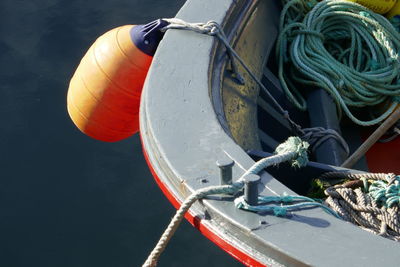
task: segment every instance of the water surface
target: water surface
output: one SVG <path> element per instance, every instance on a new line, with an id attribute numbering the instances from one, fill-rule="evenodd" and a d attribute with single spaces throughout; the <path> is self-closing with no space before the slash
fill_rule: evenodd
<path id="1" fill-rule="evenodd" d="M 69 119 L 65 106 L 68 83 L 80 59 L 96 37 L 114 27 L 126 24 L 141 24 L 157 18 L 173 16 L 184 2 L 183 0 L 115 0 L 111 1 L 79 0 L 62 1 L 58 0 L 23 1 L 2 0 L 0 4 L 0 167 L 1 174 L 0 187 L 0 266 L 140 266 L 158 239 L 175 211 L 156 185 L 143 159 L 139 139 L 137 135 L 121 142 L 109 144 L 93 140 L 80 133 Z M 159 266 L 242 266 L 232 259 L 185 222 L 180 228 L 162 257 Z"/>

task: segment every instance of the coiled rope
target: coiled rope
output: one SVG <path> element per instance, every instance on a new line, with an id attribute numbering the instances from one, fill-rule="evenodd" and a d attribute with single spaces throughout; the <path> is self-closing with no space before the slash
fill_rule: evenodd
<path id="1" fill-rule="evenodd" d="M 340 217 L 370 232 L 396 241 L 400 241 L 400 215 L 399 211 L 400 197 L 400 177 L 393 174 L 375 173 L 351 174 L 343 172 L 332 172 L 323 175 L 318 179 L 325 180 L 346 179 L 351 181 L 338 185 L 332 186 L 326 189 L 324 193 L 328 196 L 325 201 L 328 206 L 338 213 Z"/>
<path id="2" fill-rule="evenodd" d="M 161 237 L 143 265 L 143 267 L 151 267 L 156 266 L 158 260 L 161 254 L 165 249 L 168 243 L 180 224 L 185 214 L 190 208 L 194 202 L 207 196 L 215 194 L 223 194 L 234 195 L 242 189 L 244 185 L 244 177 L 249 174 L 256 174 L 268 166 L 279 164 L 283 162 L 291 161 L 292 166 L 304 166 L 307 162 L 307 152 L 308 144 L 297 137 L 289 137 L 287 141 L 279 145 L 276 150 L 276 155 L 262 159 L 257 162 L 249 169 L 234 183 L 230 185 L 214 186 L 206 187 L 193 192 L 182 204 Z"/>
<path id="3" fill-rule="evenodd" d="M 283 88 L 290 101 L 301 110 L 306 110 L 307 105 L 302 93 L 294 86 L 294 82 L 301 83 L 305 88 L 313 87 L 325 89 L 332 97 L 336 103 L 340 118 L 343 111 L 354 123 L 364 126 L 368 126 L 380 123 L 390 115 L 398 104 L 396 99 L 400 94 L 400 71 L 398 53 L 400 49 L 400 35 L 387 19 L 358 4 L 349 1 L 327 0 L 321 2 L 300 0 L 292 0 L 287 2 L 282 11 L 280 22 L 280 33 L 277 43 L 278 73 Z M 367 120 L 355 116 L 353 108 L 370 107 L 374 118 Z M 379 112 L 376 106 L 380 104 L 384 106 L 383 111 Z"/>

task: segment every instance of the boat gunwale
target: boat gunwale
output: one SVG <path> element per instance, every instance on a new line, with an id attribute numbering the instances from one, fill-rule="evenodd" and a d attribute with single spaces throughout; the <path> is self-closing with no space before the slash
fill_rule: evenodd
<path id="1" fill-rule="evenodd" d="M 192 190 L 196 189 L 192 183 L 189 187 L 188 181 L 182 173 L 178 172 L 176 168 L 160 149 L 160 139 L 154 136 L 154 127 L 165 127 L 149 121 L 156 116 L 152 113 L 152 118 L 147 118 L 148 112 L 147 105 L 154 105 L 153 101 L 146 95 L 147 89 L 154 85 L 152 78 L 152 71 L 158 72 L 154 69 L 160 66 L 151 67 L 150 73 L 146 80 L 145 89 L 142 97 L 141 112 L 141 136 L 143 147 L 149 167 L 154 171 L 153 174 L 161 189 L 165 188 L 164 192 L 173 204 L 175 200 L 175 205 L 183 200 Z M 197 228 L 205 227 L 213 234 L 205 235 L 213 241 L 217 237 L 221 238 L 229 246 L 230 241 L 225 230 L 219 233 L 212 232 L 217 228 L 212 228 L 212 220 L 204 220 L 205 209 L 212 208 L 213 202 L 206 200 L 202 204 L 196 203 L 187 216 L 193 217 L 192 224 Z M 235 144 L 219 124 L 220 130 L 218 130 L 218 134 L 224 133 L 226 138 L 230 140 L 228 144 L 222 144 L 221 148 L 223 152 L 228 146 L 232 153 L 229 155 L 236 159 L 240 155 L 240 160 L 238 160 L 239 168 L 242 172 L 249 167 L 254 162 L 244 151 L 240 151 L 239 147 Z M 241 251 L 249 258 L 243 259 L 243 255 L 235 254 L 231 254 L 228 249 L 229 253 L 248 265 L 252 265 L 247 260 L 254 260 L 254 264 L 258 263 L 262 266 L 268 263 L 264 258 L 261 263 L 251 255 L 252 251 Z M 215 47 L 215 40 L 206 40 L 202 40 L 207 43 L 206 47 L 212 51 Z M 165 38 L 176 38 L 180 35 L 176 33 L 167 33 Z M 264 180 L 273 181 L 270 175 L 263 173 Z M 208 78 L 212 77 L 209 72 L 212 70 L 209 63 L 207 71 Z M 190 0 L 184 6 L 198 2 L 197 0 Z M 286 263 L 293 262 L 294 258 L 286 258 Z M 296 262 L 296 265 L 307 265 L 307 263 Z M 223 3 L 231 2 L 233 6 L 238 1 L 227 1 Z M 218 170 L 212 170 L 212 176 L 216 174 Z M 269 263 L 274 266 L 274 262 L 270 259 Z M 235 248 L 240 247 L 238 244 L 231 247 Z M 180 13 L 185 19 L 185 13 Z M 210 80 L 207 80 L 208 86 L 210 86 Z M 198 188 L 205 186 L 198 184 Z M 156 52 L 161 53 L 162 48 Z M 169 173 L 172 177 L 167 177 Z M 239 249 L 236 253 L 240 253 Z"/>

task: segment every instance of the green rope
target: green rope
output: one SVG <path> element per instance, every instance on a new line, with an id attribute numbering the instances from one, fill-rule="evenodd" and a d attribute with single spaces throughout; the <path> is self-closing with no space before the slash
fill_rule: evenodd
<path id="1" fill-rule="evenodd" d="M 236 207 L 245 210 L 256 212 L 272 212 L 276 216 L 285 216 L 288 211 L 302 209 L 312 207 L 320 207 L 330 214 L 340 218 L 332 209 L 310 198 L 303 196 L 293 196 L 286 195 L 282 196 L 259 196 L 257 205 L 250 205 L 245 201 L 244 196 L 239 197 L 234 200 Z M 308 161 L 307 151 L 309 144 L 303 141 L 298 137 L 289 137 L 286 141 L 278 146 L 275 151 L 276 155 L 260 160 L 249 169 L 239 180 L 240 183 L 246 174 L 253 173 L 257 174 L 263 169 L 268 166 L 275 165 L 273 162 L 275 157 L 282 155 L 287 155 L 290 157 L 286 161 L 291 159 L 291 163 L 292 167 L 301 167 L 306 165 Z M 271 202 L 296 203 L 289 205 L 265 205 Z M 297 202 L 302 201 L 301 204 Z M 278 161 L 282 163 L 282 160 Z"/>
<path id="2" fill-rule="evenodd" d="M 400 70 L 398 54 L 400 50 L 400 35 L 388 20 L 381 16 L 356 3 L 345 1 L 326 0 L 320 2 L 300 0 L 292 0 L 287 2 L 282 11 L 280 22 L 280 34 L 277 42 L 278 74 L 283 88 L 290 101 L 301 110 L 306 110 L 307 105 L 302 92 L 295 87 L 294 83 L 301 83 L 304 88 L 314 87 L 326 90 L 332 97 L 336 103 L 340 118 L 343 112 L 354 122 L 360 125 L 367 126 L 380 123 L 387 118 L 397 105 L 393 98 L 400 95 Z M 385 105 L 384 111 L 369 120 L 358 118 L 353 113 L 356 108 L 370 107 L 374 113 L 379 113 L 375 107 L 379 104 Z"/>
<path id="3" fill-rule="evenodd" d="M 285 154 L 289 152 L 293 152 L 296 153 L 296 156 L 291 162 L 292 167 L 301 167 L 305 166 L 308 162 L 308 158 L 307 151 L 309 144 L 298 137 L 289 137 L 285 142 L 277 146 L 275 150 L 275 154 Z"/>
<path id="4" fill-rule="evenodd" d="M 387 207 L 391 207 L 395 205 L 395 204 L 399 205 L 400 203 L 400 176 L 396 176 L 392 182 L 390 183 L 386 181 L 382 180 L 373 181 L 369 186 L 368 189 L 368 194 L 376 201 L 378 205 Z"/>

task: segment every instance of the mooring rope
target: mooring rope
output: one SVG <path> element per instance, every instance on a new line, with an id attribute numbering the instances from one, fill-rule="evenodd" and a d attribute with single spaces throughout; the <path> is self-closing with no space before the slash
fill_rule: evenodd
<path id="1" fill-rule="evenodd" d="M 164 30 L 173 29 L 179 29 L 188 30 L 217 37 L 224 45 L 228 53 L 234 73 L 241 83 L 243 84 L 244 80 L 238 71 L 236 65 L 234 62 L 236 59 L 242 66 L 250 76 L 265 93 L 268 97 L 277 110 L 289 123 L 291 127 L 294 134 L 301 136 L 303 133 L 301 127 L 292 120 L 289 115 L 289 112 L 282 107 L 275 99 L 268 90 L 263 84 L 250 69 L 240 56 L 236 52 L 230 44 L 225 35 L 221 27 L 218 23 L 214 21 L 210 21 L 206 23 L 189 23 L 177 18 L 170 19 L 162 19 L 170 23 L 170 24 L 165 27 Z"/>
<path id="2" fill-rule="evenodd" d="M 232 70 L 235 75 L 238 82 L 243 85 L 244 83 L 244 79 L 240 73 L 238 69 L 235 60 L 235 56 L 243 66 L 244 63 L 236 53 L 230 45 L 224 32 L 221 27 L 217 22 L 213 21 L 209 21 L 205 23 L 190 23 L 180 19 L 176 18 L 165 18 L 161 19 L 169 23 L 169 24 L 160 30 L 165 31 L 169 29 L 173 29 L 188 30 L 203 34 L 217 37 L 221 42 L 225 45 L 232 69 Z M 249 72 L 251 70 L 245 69 Z"/>
<path id="3" fill-rule="evenodd" d="M 304 166 L 307 162 L 307 152 L 308 144 L 297 137 L 289 137 L 287 141 L 279 145 L 276 150 L 276 155 L 259 160 L 249 169 L 234 183 L 230 185 L 211 186 L 200 189 L 192 193 L 182 204 L 161 237 L 143 265 L 143 267 L 151 267 L 156 266 L 158 260 L 161 254 L 165 249 L 168 243 L 180 224 L 185 214 L 190 208 L 194 202 L 207 196 L 215 194 L 223 194 L 234 195 L 242 189 L 244 185 L 244 177 L 250 174 L 257 174 L 266 167 L 279 164 L 283 162 L 291 161 L 292 166 Z"/>
<path id="4" fill-rule="evenodd" d="M 398 53 L 400 49 L 400 36 L 387 19 L 358 4 L 349 1 L 327 0 L 321 2 L 300 0 L 290 0 L 283 8 L 280 21 L 280 34 L 277 42 L 278 74 L 283 88 L 290 101 L 301 110 L 306 110 L 307 105 L 302 93 L 294 86 L 294 82 L 302 84 L 306 87 L 322 88 L 330 94 L 338 106 L 339 118 L 342 111 L 356 124 L 367 126 L 377 124 L 386 119 L 393 111 L 398 103 L 395 97 L 400 95 L 400 71 Z M 363 107 L 371 107 L 376 115 L 373 119 L 365 120 L 354 115 L 350 108 L 361 108 Z M 379 104 L 384 105 L 380 108 L 376 108 Z"/>
<path id="5" fill-rule="evenodd" d="M 342 218 L 370 232 L 396 241 L 400 241 L 400 215 L 399 211 L 400 195 L 400 177 L 393 174 L 373 173 L 351 174 L 344 172 L 333 172 L 322 175 L 319 179 L 346 179 L 350 181 L 337 185 L 332 186 L 326 189 L 324 193 L 328 196 L 325 201 L 327 205 L 335 211 Z"/>
<path id="6" fill-rule="evenodd" d="M 296 196 L 285 195 L 281 196 L 259 196 L 257 205 L 251 205 L 245 201 L 244 195 L 234 200 L 236 207 L 241 209 L 260 213 L 271 212 L 276 216 L 281 217 L 286 216 L 288 211 L 299 210 L 312 207 L 319 207 L 331 215 L 340 218 L 340 216 L 333 210 L 327 206 L 313 199 L 303 196 Z M 270 203 L 284 203 L 280 205 L 274 205 Z"/>

